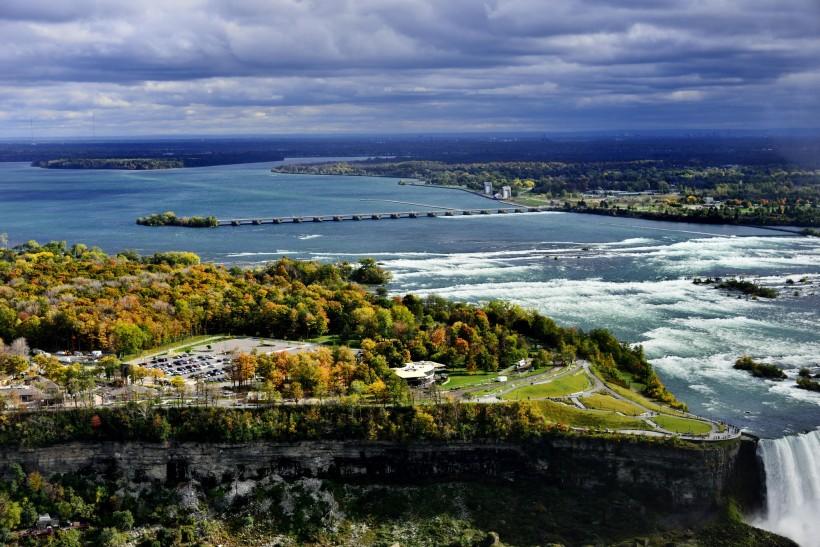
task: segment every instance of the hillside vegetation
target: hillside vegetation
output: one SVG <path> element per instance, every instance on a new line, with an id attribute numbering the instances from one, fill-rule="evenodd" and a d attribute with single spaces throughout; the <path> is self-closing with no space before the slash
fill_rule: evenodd
<path id="1" fill-rule="evenodd" d="M 468 372 L 499 370 L 537 353 L 538 346 L 545 352 L 588 359 L 611 381 L 625 385 L 637 381 L 649 396 L 675 404 L 639 348 L 629 347 L 601 328 L 587 333 L 575 328 L 562 328 L 546 316 L 502 302 L 492 302 L 482 307 L 431 297 L 422 299 L 412 295 L 389 297 L 381 290 L 369 291 L 361 283 L 384 283 L 390 276 L 367 258 L 357 265 L 293 261 L 287 257 L 257 269 L 231 268 L 201 262 L 195 253 L 169 252 L 143 257 L 128 252 L 112 256 L 80 244 L 69 248 L 63 243 L 39 244 L 32 242 L 0 254 L 0 340 L 27 339 L 31 347 L 46 349 L 100 349 L 119 354 L 131 354 L 191 335 L 227 333 L 302 340 L 331 334 L 362 347 L 365 371 L 360 376 L 341 373 L 346 390 L 355 378 L 371 384 L 377 378 L 392 379 L 388 366 L 400 366 L 411 360 L 431 359 L 452 368 L 465 368 Z"/>

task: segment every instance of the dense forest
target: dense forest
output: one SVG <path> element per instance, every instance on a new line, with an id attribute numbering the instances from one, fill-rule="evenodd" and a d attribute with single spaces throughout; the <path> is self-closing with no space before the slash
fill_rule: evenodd
<path id="1" fill-rule="evenodd" d="M 44 160 L 40 160 L 33 162 L 32 166 L 50 169 L 104 169 L 137 170 L 166 169 L 185 167 L 185 162 L 181 159 L 147 158 L 59 158 L 61 159 Z"/>
<path id="2" fill-rule="evenodd" d="M 557 354 L 563 362 L 577 357 L 591 360 L 610 380 L 623 384 L 638 383 L 647 395 L 675 404 L 639 348 L 622 344 L 606 330 L 585 331 L 561 327 L 540 314 L 498 301 L 480 307 L 429 296 L 423 299 L 410 295 L 389 297 L 383 289 L 368 291 L 361 283 L 382 284 L 390 277 L 371 260 L 336 265 L 296 261 L 284 258 L 257 269 L 227 268 L 212 264 L 202 264 L 194 253 L 170 252 L 144 257 L 128 252 L 110 256 L 97 249 L 59 242 L 42 245 L 31 242 L 20 247 L 0 251 L 0 339 L 10 341 L 24 337 L 32 347 L 46 349 L 100 349 L 120 354 L 130 354 L 193 334 L 222 333 L 295 339 L 332 335 L 361 347 L 364 367 L 359 371 L 360 377 L 346 375 L 345 389 L 350 390 L 353 380 L 391 382 L 390 366 L 399 366 L 410 360 L 432 359 L 451 367 L 491 371 L 506 367 L 530 355 L 546 360 Z M 309 366 L 310 371 L 341 369 L 349 360 L 336 354 L 326 367 Z"/>

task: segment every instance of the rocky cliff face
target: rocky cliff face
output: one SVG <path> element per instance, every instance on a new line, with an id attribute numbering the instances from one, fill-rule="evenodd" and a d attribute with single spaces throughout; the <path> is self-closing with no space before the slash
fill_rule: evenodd
<path id="1" fill-rule="evenodd" d="M 525 479 L 573 489 L 617 491 L 669 510 L 707 510 L 726 495 L 735 477 L 750 470 L 737 468 L 741 451 L 741 442 L 714 444 L 696 448 L 673 447 L 654 443 L 620 441 L 579 437 L 558 437 L 517 444 L 416 442 L 407 444 L 374 442 L 326 442 L 221 444 L 195 443 L 74 443 L 34 449 L 0 449 L 0 469 L 9 469 L 9 464 L 18 463 L 27 471 L 38 470 L 47 476 L 88 470 L 142 484 L 157 483 L 173 484 L 191 481 L 210 485 L 241 481 L 258 481 L 274 475 L 288 481 L 307 478 L 331 479 L 349 482 L 402 483 L 449 480 L 488 480 Z"/>

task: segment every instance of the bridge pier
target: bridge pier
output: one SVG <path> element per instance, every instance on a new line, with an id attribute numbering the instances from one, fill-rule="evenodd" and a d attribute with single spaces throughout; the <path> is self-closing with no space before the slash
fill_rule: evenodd
<path id="1" fill-rule="evenodd" d="M 448 217 L 478 215 L 487 215 L 549 211 L 555 209 L 548 206 L 512 206 L 490 209 L 456 209 L 452 208 L 440 210 L 416 211 L 400 211 L 373 213 L 369 213 L 304 216 L 291 216 L 260 218 L 245 218 L 217 219 L 217 226 L 232 226 L 295 223 L 311 222 L 318 223 L 326 221 L 340 222 L 349 220 L 358 221 L 369 219 L 370 220 L 414 218 L 426 217 L 433 218 L 444 216 Z"/>

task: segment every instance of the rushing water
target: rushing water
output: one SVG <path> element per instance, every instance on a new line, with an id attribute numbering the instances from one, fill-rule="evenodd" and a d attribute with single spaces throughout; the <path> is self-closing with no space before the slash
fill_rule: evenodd
<path id="1" fill-rule="evenodd" d="M 820 547 L 820 430 L 809 433 L 772 440 L 762 440 L 759 446 L 759 453 L 765 465 L 767 494 L 765 515 L 753 521 L 755 525 L 793 539 L 803 547 Z"/>
<path id="2" fill-rule="evenodd" d="M 697 413 L 720 418 L 769 438 L 820 427 L 820 395 L 795 388 L 794 379 L 800 367 L 820 367 L 820 240 L 753 228 L 669 223 L 574 214 L 552 213 L 227 227 L 214 229 L 150 228 L 134 225 L 135 217 L 171 209 L 182 215 L 196 214 L 235 217 L 425 210 L 438 207 L 488 207 L 488 200 L 465 192 L 398 185 L 394 178 L 272 175 L 269 163 L 147 172 L 42 170 L 19 163 L 0 164 L 0 233 L 6 232 L 12 243 L 58 239 L 97 245 L 112 253 L 129 247 L 145 253 L 172 249 L 197 251 L 204 259 L 230 263 L 257 263 L 283 256 L 337 261 L 374 256 L 393 272 L 392 292 L 412 291 L 477 302 L 499 297 L 544 312 L 560 322 L 585 328 L 608 327 L 625 340 L 641 344 L 668 386 Z M 776 300 L 752 300 L 691 282 L 693 276 L 744 275 L 781 291 Z M 785 367 L 790 380 L 781 382 L 763 381 L 731 367 L 742 353 Z"/>

